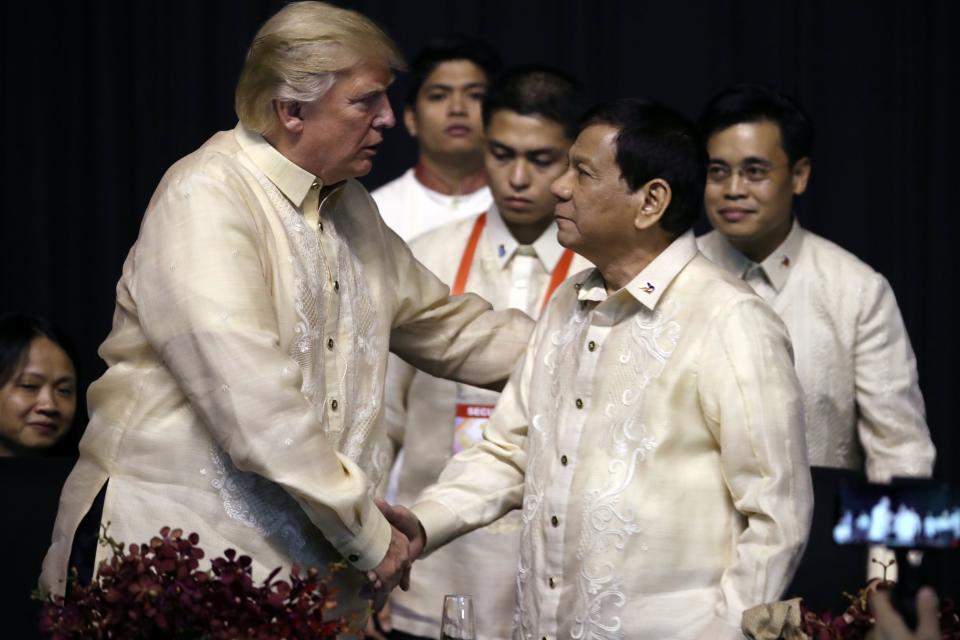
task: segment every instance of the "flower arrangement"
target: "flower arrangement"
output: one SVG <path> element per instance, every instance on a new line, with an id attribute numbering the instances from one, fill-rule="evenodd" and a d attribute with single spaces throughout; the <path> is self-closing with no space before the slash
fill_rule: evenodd
<path id="1" fill-rule="evenodd" d="M 315 569 L 309 569 L 304 576 L 296 565 L 292 568 L 289 581 L 275 580 L 280 568 L 274 570 L 260 585 L 254 584 L 250 557 L 237 555 L 233 549 L 226 550 L 223 557 L 213 558 L 209 571 L 199 569 L 199 562 L 204 556 L 196 532 L 184 537 L 182 530 L 165 527 L 147 544 L 131 544 L 126 547 L 108 536 L 105 526 L 100 543 L 111 547 L 113 556 L 101 562 L 96 578 L 88 585 L 78 585 L 75 576 L 69 583 L 66 596 L 47 596 L 41 612 L 40 631 L 53 640 L 84 639 L 106 639 L 201 638 L 207 640 L 332 639 L 348 629 L 343 619 L 326 620 L 323 615 L 336 605 L 333 593 Z"/>
<path id="2" fill-rule="evenodd" d="M 801 601 L 800 606 L 802 631 L 812 640 L 859 640 L 867 638 L 875 623 L 868 602 L 868 595 L 871 590 L 869 586 L 859 590 L 855 596 L 848 593 L 843 594 L 851 601 L 849 606 L 841 615 L 834 615 L 828 612 L 819 614 L 808 609 Z M 960 618 L 952 600 L 945 598 L 940 603 L 941 640 L 960 640 Z M 893 583 L 882 581 L 874 588 L 885 589 L 892 588 Z"/>

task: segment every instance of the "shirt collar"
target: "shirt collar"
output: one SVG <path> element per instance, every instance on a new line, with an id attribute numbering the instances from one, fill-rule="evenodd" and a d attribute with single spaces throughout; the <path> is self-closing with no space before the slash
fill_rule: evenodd
<path id="1" fill-rule="evenodd" d="M 660 298 L 673 280 L 699 251 L 692 231 L 687 231 L 676 239 L 625 286 L 624 290 L 650 310 L 654 310 Z M 598 269 L 594 269 L 579 288 L 578 299 L 601 302 L 608 297 L 603 279 Z"/>
<path id="2" fill-rule="evenodd" d="M 779 293 L 785 285 L 791 272 L 796 266 L 802 245 L 804 232 L 795 217 L 791 230 L 782 243 L 764 260 L 760 264 L 774 289 Z"/>
<path id="3" fill-rule="evenodd" d="M 485 187 L 487 183 L 485 170 L 482 168 L 475 173 L 466 177 L 457 185 L 451 185 L 440 176 L 430 171 L 422 162 L 418 161 L 414 168 L 414 177 L 424 188 L 445 196 L 462 196 L 469 195 Z"/>
<path id="4" fill-rule="evenodd" d="M 794 216 L 791 230 L 782 243 L 763 261 L 759 264 L 773 288 L 779 293 L 785 285 L 791 271 L 795 268 L 802 248 L 805 231 Z M 733 246 L 726 237 L 716 230 L 712 232 L 710 257 L 715 263 L 729 272 L 742 277 L 756 264 Z"/>
<path id="5" fill-rule="evenodd" d="M 517 241 L 510 232 L 497 207 L 494 203 L 487 212 L 487 227 L 489 240 L 494 249 L 496 259 L 501 269 L 505 268 L 515 253 L 519 245 Z M 557 240 L 557 227 L 552 223 L 532 245 L 535 253 L 544 268 L 548 273 L 552 273 L 563 254 L 564 250 Z"/>
<path id="6" fill-rule="evenodd" d="M 238 123 L 235 129 L 235 135 L 238 143 L 251 160 L 267 177 L 298 209 L 302 207 L 307 196 L 312 188 L 318 191 L 323 185 L 320 179 L 297 165 L 285 157 L 260 134 Z"/>

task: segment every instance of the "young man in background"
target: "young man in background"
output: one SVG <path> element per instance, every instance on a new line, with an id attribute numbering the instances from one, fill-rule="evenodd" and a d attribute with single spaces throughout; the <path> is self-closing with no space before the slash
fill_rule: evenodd
<path id="1" fill-rule="evenodd" d="M 403 117 L 407 131 L 417 140 L 419 151 L 418 163 L 398 178 L 374 191 L 372 195 L 385 222 L 405 240 L 448 222 L 485 211 L 492 201 L 483 170 L 481 104 L 489 83 L 500 68 L 499 56 L 483 41 L 463 36 L 447 36 L 430 42 L 413 60 L 410 75 L 411 85 Z"/>

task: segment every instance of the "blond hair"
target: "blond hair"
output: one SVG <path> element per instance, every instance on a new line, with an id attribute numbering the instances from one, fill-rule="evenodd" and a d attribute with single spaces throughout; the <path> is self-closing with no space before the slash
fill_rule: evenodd
<path id="1" fill-rule="evenodd" d="M 321 2 L 305 1 L 288 4 L 268 20 L 258 31 L 248 52 L 235 92 L 235 109 L 241 124 L 264 135 L 276 124 L 273 109 L 274 99 L 309 102 L 318 99 L 333 85 L 337 74 L 361 62 L 376 62 L 393 69 L 405 69 L 403 56 L 393 41 L 373 22 L 361 14 Z"/>

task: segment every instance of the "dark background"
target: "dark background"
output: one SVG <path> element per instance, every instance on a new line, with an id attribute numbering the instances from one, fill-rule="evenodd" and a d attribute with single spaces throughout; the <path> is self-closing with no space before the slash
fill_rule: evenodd
<path id="1" fill-rule="evenodd" d="M 803 224 L 845 246 L 888 277 L 897 295 L 918 359 L 931 430 L 939 451 L 937 473 L 960 484 L 960 467 L 951 455 L 959 446 L 952 413 L 957 344 L 950 312 L 956 289 L 953 277 L 957 211 L 957 106 L 960 5 L 954 2 L 878 3 L 869 1 L 779 2 L 721 0 L 674 2 L 545 0 L 447 1 L 358 0 L 342 3 L 377 19 L 410 57 L 427 38 L 450 30 L 476 34 L 496 45 L 508 63 L 547 63 L 578 75 L 596 98 L 637 95 L 657 98 L 695 117 L 708 96 L 732 81 L 765 81 L 801 99 L 818 126 L 811 187 L 798 206 Z M 234 126 L 233 89 L 248 44 L 262 21 L 282 5 L 278 1 L 239 1 L 85 2 L 9 2 L 0 9 L 0 63 L 3 97 L 0 103 L 3 148 L 0 262 L 3 307 L 48 315 L 65 326 L 78 343 L 86 383 L 104 370 L 94 350 L 109 332 L 115 284 L 152 191 L 167 166 L 203 143 L 213 132 Z M 366 184 L 372 189 L 402 172 L 414 160 L 415 148 L 400 125 L 390 132 Z M 401 74 L 395 86 L 395 108 L 400 111 L 405 82 Z"/>
<path id="2" fill-rule="evenodd" d="M 953 317 L 957 195 L 957 115 L 960 2 L 926 2 L 713 0 L 701 2 L 535 0 L 445 1 L 358 0 L 344 3 L 379 21 L 410 57 L 428 37 L 454 30 L 479 35 L 498 47 L 508 63 L 547 63 L 577 75 L 597 98 L 636 95 L 657 98 L 695 117 L 707 97 L 731 81 L 765 81 L 801 99 L 819 126 L 811 187 L 798 206 L 803 224 L 845 246 L 887 276 L 895 290 L 916 352 L 931 430 L 938 449 L 937 475 L 960 485 L 954 412 L 957 347 Z M 218 131 L 234 126 L 233 89 L 247 47 L 258 26 L 282 4 L 276 1 L 208 0 L 36 2 L 6 2 L 0 10 L 0 56 L 3 183 L 0 226 L 0 307 L 43 314 L 62 324 L 78 342 L 84 384 L 103 372 L 95 349 L 108 333 L 122 261 L 136 236 L 142 212 L 164 169 Z M 367 184 L 371 189 L 400 173 L 414 161 L 414 146 L 400 127 L 390 132 Z M 396 96 L 403 96 L 404 77 L 395 84 Z"/>

